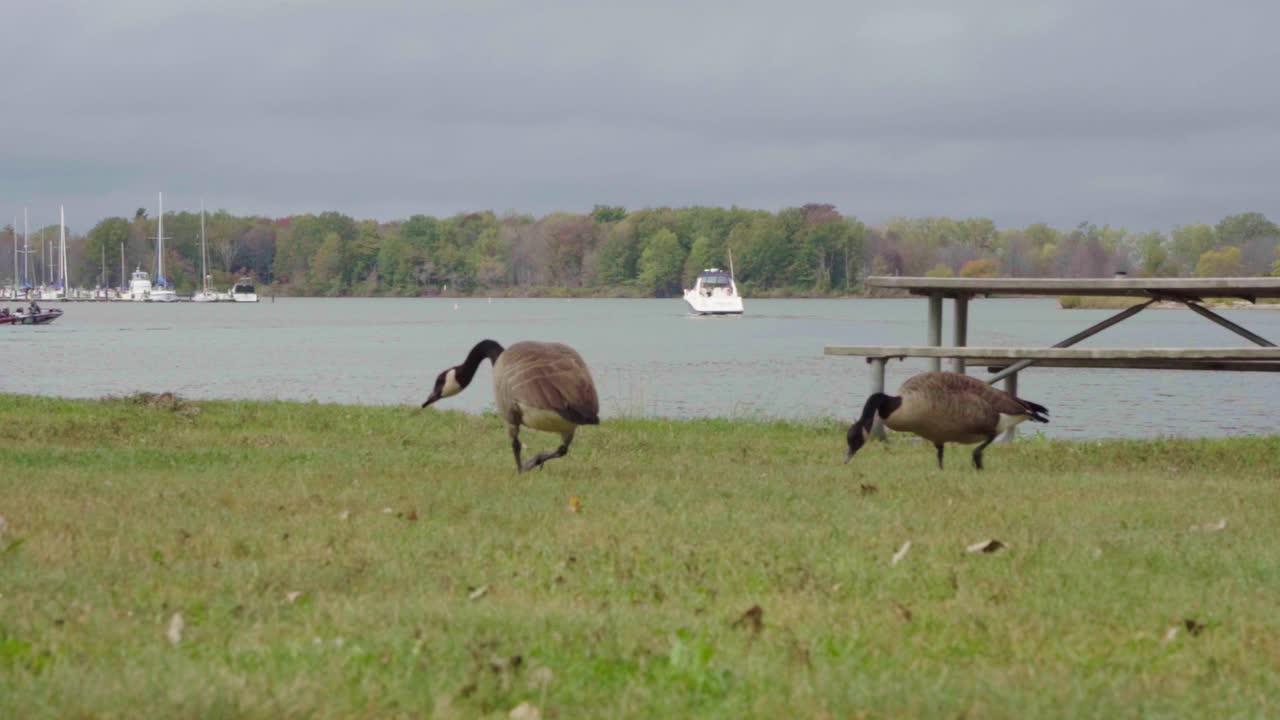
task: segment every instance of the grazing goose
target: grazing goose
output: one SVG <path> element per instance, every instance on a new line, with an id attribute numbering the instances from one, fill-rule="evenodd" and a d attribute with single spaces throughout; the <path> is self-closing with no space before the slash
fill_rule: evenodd
<path id="1" fill-rule="evenodd" d="M 599 425 L 597 393 L 588 368 L 579 354 L 565 344 L 521 341 L 505 349 L 497 342 L 486 339 L 474 346 L 463 363 L 443 371 L 436 379 L 433 391 L 423 404 L 424 408 L 442 398 L 456 395 L 469 385 L 479 365 L 487 358 L 492 362 L 496 406 L 507 424 L 518 473 L 540 467 L 548 460 L 566 455 L 578 425 Z M 556 451 L 540 454 L 522 465 L 519 431 L 521 425 L 537 430 L 560 434 L 563 442 Z"/>
<path id="2" fill-rule="evenodd" d="M 951 442 L 964 444 L 981 443 L 972 454 L 975 467 L 981 471 L 983 450 L 1000 434 L 1024 420 L 1047 423 L 1048 410 L 1041 405 L 1012 396 L 977 379 L 963 374 L 947 372 L 930 372 L 913 376 L 902 385 L 899 397 L 877 392 L 868 398 L 860 419 L 849 427 L 845 463 L 863 446 L 877 414 L 889 429 L 911 432 L 933 443 L 936 447 L 939 469 L 943 466 L 944 443 Z"/>

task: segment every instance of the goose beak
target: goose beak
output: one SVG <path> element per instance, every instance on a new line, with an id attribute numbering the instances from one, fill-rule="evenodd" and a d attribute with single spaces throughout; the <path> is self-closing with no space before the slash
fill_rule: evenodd
<path id="1" fill-rule="evenodd" d="M 854 454 L 854 450 L 851 448 L 846 448 L 844 456 L 844 464 L 846 464 L 850 461 Z"/>
<path id="2" fill-rule="evenodd" d="M 439 393 L 433 392 L 426 401 L 422 403 L 421 407 L 425 408 L 429 406 L 435 402 L 440 399 Z"/>

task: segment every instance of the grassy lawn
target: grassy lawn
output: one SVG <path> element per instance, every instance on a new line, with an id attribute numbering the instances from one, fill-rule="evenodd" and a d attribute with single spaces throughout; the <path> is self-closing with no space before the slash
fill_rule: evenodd
<path id="1" fill-rule="evenodd" d="M 718 421 L 617 420 L 583 431 L 569 456 L 529 475 L 516 476 L 499 419 L 432 410 L 254 402 L 75 401 L 0 396 L 0 717 L 503 717 L 526 701 L 544 717 L 1276 717 L 1280 704 L 1280 437 L 1201 441 L 1068 443 L 1031 439 L 988 449 L 986 472 L 974 472 L 965 451 L 950 450 L 947 470 L 937 471 L 931 447 L 905 441 L 873 445 L 842 466 L 843 425 Z M 1008 546 L 998 553 L 968 553 L 965 546 L 993 537 Z M 552 449 L 555 438 L 526 432 L 531 448 Z"/>

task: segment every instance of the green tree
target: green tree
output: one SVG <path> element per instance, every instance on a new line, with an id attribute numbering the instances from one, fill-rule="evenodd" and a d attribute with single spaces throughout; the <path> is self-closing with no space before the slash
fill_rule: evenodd
<path id="1" fill-rule="evenodd" d="M 1217 243 L 1214 227 L 1201 223 L 1175 227 L 1171 232 L 1170 243 L 1170 259 L 1176 265 L 1178 274 L 1190 274 L 1195 272 L 1199 258 L 1205 253 L 1213 249 Z"/>
<path id="2" fill-rule="evenodd" d="M 1143 276 L 1154 277 L 1170 274 L 1168 266 L 1169 256 L 1164 235 L 1158 231 L 1152 231 L 1138 235 L 1135 240 L 1136 248 L 1140 258 Z"/>
<path id="3" fill-rule="evenodd" d="M 130 238 L 130 224 L 124 217 L 110 217 L 101 221 L 91 229 L 85 241 L 80 257 L 79 269 L 75 276 L 86 279 L 84 285 L 112 287 L 120 287 L 127 284 L 127 274 L 123 279 L 120 275 L 120 248 L 122 243 L 127 244 Z M 101 278 L 104 253 L 106 260 L 106 278 Z M 126 274 L 133 268 L 126 268 Z"/>
<path id="4" fill-rule="evenodd" d="M 591 219 L 598 224 L 603 224 L 619 222 L 625 219 L 627 215 L 625 207 L 620 206 L 598 205 L 594 206 L 591 215 Z"/>
<path id="5" fill-rule="evenodd" d="M 705 235 L 701 235 L 694 240 L 685 263 L 681 284 L 685 287 L 692 287 L 698 274 L 704 269 L 725 264 L 722 260 L 722 249 L 715 244 L 712 240 Z"/>
<path id="6" fill-rule="evenodd" d="M 945 278 L 953 277 L 954 274 L 950 266 L 943 263 L 939 263 L 925 273 L 926 277 Z"/>
<path id="7" fill-rule="evenodd" d="M 1280 228 L 1260 213 L 1252 212 L 1224 217 L 1215 227 L 1217 242 L 1222 245 L 1228 245 L 1242 247 L 1252 240 L 1267 238 L 1275 238 L 1280 237 Z"/>
<path id="8" fill-rule="evenodd" d="M 684 264 L 685 254 L 675 233 L 667 229 L 662 229 L 647 239 L 640 260 L 640 285 L 656 297 L 666 297 L 678 293 L 680 289 L 681 272 Z"/>
<path id="9" fill-rule="evenodd" d="M 1207 251 L 1200 256 L 1196 266 L 1196 274 L 1201 277 L 1237 277 L 1243 274 L 1242 254 L 1239 248 L 1232 246 L 1228 246 L 1215 250 Z"/>

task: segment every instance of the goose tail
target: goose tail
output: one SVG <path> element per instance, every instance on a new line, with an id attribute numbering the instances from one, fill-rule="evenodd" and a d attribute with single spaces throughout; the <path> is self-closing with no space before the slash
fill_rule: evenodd
<path id="1" fill-rule="evenodd" d="M 1036 403 L 1018 398 L 1019 403 L 1027 410 L 1031 420 L 1042 423 L 1049 423 L 1049 418 L 1047 417 L 1049 410 L 1045 407 Z"/>

